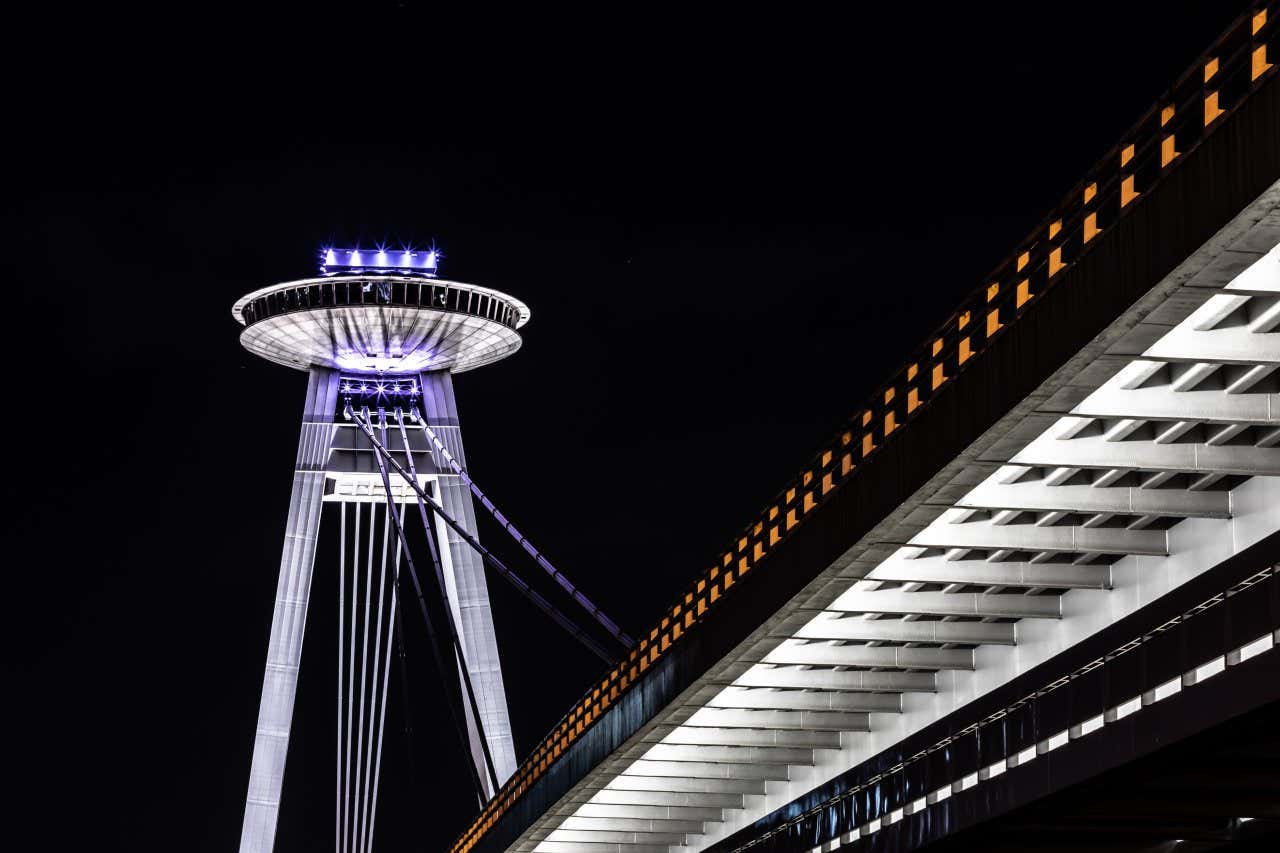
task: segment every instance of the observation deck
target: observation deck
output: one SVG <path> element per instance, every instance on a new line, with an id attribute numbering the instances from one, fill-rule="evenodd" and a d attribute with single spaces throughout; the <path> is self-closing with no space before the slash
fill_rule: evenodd
<path id="1" fill-rule="evenodd" d="M 232 308 L 233 317 L 245 326 L 239 339 L 247 350 L 269 361 L 300 370 L 321 366 L 362 373 L 408 374 L 426 370 L 468 371 L 512 355 L 522 344 L 518 330 L 531 318 L 526 304 L 504 293 L 476 285 L 406 274 L 374 272 L 294 280 L 259 289 L 240 298 Z"/>

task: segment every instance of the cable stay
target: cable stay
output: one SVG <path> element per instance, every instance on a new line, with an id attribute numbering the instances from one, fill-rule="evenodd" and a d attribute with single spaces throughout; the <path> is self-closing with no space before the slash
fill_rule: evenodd
<path id="1" fill-rule="evenodd" d="M 389 465 L 417 495 L 421 510 L 425 513 L 428 509 L 438 516 L 478 553 L 486 564 L 511 584 L 549 617 L 605 662 L 612 664 L 615 658 L 590 636 L 518 576 L 455 519 L 445 511 L 440 503 L 422 489 L 417 480 L 403 465 L 394 458 L 375 434 L 370 424 L 366 408 L 364 418 L 353 411 L 348 401 L 343 414 L 356 423 L 374 447 L 380 466 Z M 403 421 L 402 414 L 397 420 Z"/>
<path id="2" fill-rule="evenodd" d="M 418 423 L 438 452 L 452 470 L 467 486 L 473 495 L 490 514 L 556 582 L 612 636 L 627 650 L 634 646 L 634 640 L 624 632 L 562 573 L 557 570 L 550 562 L 501 512 L 479 487 L 414 407 L 410 413 L 410 418 Z M 398 417 L 403 432 L 403 417 Z"/>
<path id="3" fill-rule="evenodd" d="M 437 666 L 446 682 L 451 688 L 457 686 L 446 665 L 443 651 L 434 627 L 405 532 L 402 519 L 391 496 L 390 477 L 383 459 L 386 452 L 374 434 L 369 422 L 368 409 L 363 410 L 364 418 L 352 412 L 349 403 L 346 410 L 378 451 L 376 455 L 385 491 L 389 499 L 387 505 L 432 644 Z M 429 548 L 437 577 L 441 602 L 445 613 L 445 624 L 463 686 L 466 700 L 475 724 L 485 769 L 495 792 L 499 786 L 469 672 L 448 601 L 434 533 L 428 522 L 426 529 Z M 464 722 L 458 718 L 457 711 L 461 701 L 456 705 L 452 702 L 448 703 L 464 749 L 469 752 L 469 739 Z M 473 774 L 479 798 L 483 804 L 488 798 L 475 766 L 467 762 Z"/>

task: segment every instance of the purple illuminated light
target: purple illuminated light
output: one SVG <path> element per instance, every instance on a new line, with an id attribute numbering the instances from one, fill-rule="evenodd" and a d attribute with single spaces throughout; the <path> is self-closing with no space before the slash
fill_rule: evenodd
<path id="1" fill-rule="evenodd" d="M 441 253 L 434 248 L 422 251 L 407 249 L 396 252 L 388 252 L 384 249 L 379 249 L 374 253 L 357 249 L 325 248 L 322 254 L 321 274 L 326 275 L 367 273 L 408 274 L 436 277 Z"/>

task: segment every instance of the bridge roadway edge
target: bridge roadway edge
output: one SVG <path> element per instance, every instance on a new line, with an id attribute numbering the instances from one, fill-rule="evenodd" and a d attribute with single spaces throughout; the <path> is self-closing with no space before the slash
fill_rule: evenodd
<path id="1" fill-rule="evenodd" d="M 927 510 L 921 496 L 990 450 L 979 439 L 1022 406 L 1053 377 L 1088 359 L 1110 327 L 1137 303 L 1148 303 L 1147 312 L 1162 300 L 1151 292 L 1280 178 L 1280 77 L 1274 76 L 1114 226 L 1005 333 L 992 340 L 980 358 L 933 397 L 928 407 L 860 468 L 860 472 L 805 519 L 788 540 L 734 587 L 733 600 L 713 609 L 585 732 L 478 841 L 474 850 L 493 853 L 506 850 L 619 749 L 639 739 L 658 722 L 659 715 L 739 647 L 752 645 L 768 632 L 784 605 L 799 596 L 823 598 L 821 587 L 854 561 L 851 545 L 889 523 L 907 523 L 905 505 Z M 736 835 L 710 849 L 729 850 Z"/>

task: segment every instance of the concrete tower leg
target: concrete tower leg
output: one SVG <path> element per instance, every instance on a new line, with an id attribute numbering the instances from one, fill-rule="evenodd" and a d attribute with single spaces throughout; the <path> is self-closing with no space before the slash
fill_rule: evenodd
<path id="1" fill-rule="evenodd" d="M 334 415 L 338 400 L 338 372 L 320 367 L 310 371 L 273 616 L 240 845 L 241 853 L 269 853 L 273 848 L 294 705 L 325 481 L 325 469 L 335 431 Z"/>
<path id="2" fill-rule="evenodd" d="M 485 734 L 500 785 L 513 774 L 516 766 L 514 746 L 488 591 L 482 560 L 453 530 L 437 520 L 436 536 L 442 544 L 441 555 L 448 594 L 474 688 Z M 465 467 L 466 463 L 451 376 L 448 371 L 435 371 L 421 374 L 423 407 L 426 420 L 452 455 Z M 474 509 L 470 492 L 457 476 L 442 474 L 438 480 L 440 501 L 445 511 L 464 526 L 471 535 L 477 535 Z M 473 758 L 483 768 L 483 758 L 474 721 L 466 708 Z"/>

